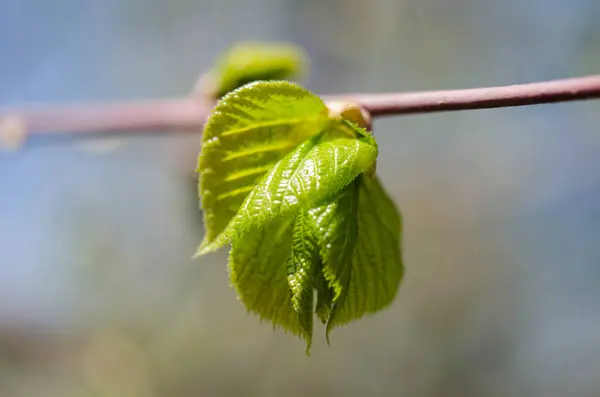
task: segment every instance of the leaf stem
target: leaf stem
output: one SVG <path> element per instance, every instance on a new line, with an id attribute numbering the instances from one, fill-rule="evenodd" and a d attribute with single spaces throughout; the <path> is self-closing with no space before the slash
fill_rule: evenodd
<path id="1" fill-rule="evenodd" d="M 192 131 L 197 132 L 215 103 L 211 101 L 190 97 L 126 102 L 64 105 L 45 105 L 20 108 L 0 108 L 0 121 L 9 117 L 13 126 L 15 122 L 20 122 L 24 134 L 56 133 L 61 134 L 117 133 L 122 134 L 135 131 L 158 132 Z M 353 101 L 365 109 L 374 117 L 437 112 L 520 106 L 600 98 L 600 74 L 591 76 L 518 85 L 456 90 L 399 93 L 379 93 L 324 96 L 325 101 L 336 100 Z M 5 134 L 0 127 L 0 138 Z"/>

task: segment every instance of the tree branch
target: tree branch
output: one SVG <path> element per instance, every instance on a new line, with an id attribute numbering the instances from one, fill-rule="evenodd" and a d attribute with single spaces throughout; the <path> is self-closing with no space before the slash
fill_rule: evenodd
<path id="1" fill-rule="evenodd" d="M 214 102 L 190 97 L 102 104 L 60 105 L 19 108 L 0 108 L 0 136 L 17 132 L 24 135 L 46 133 L 94 133 L 148 131 L 162 132 L 177 131 L 198 131 L 214 105 Z M 324 100 L 344 100 L 358 103 L 374 117 L 395 115 L 519 106 L 600 98 L 600 75 L 519 85 L 458 90 L 401 93 L 361 94 L 326 96 Z"/>
<path id="2" fill-rule="evenodd" d="M 375 117 L 382 116 L 450 111 L 497 108 L 553 103 L 600 98 L 600 75 L 518 85 L 469 89 L 407 93 L 391 94 L 363 94 L 347 98 L 359 103 Z"/>

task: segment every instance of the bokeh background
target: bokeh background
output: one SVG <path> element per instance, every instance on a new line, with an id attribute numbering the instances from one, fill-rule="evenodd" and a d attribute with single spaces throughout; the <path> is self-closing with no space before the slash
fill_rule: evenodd
<path id="1" fill-rule="evenodd" d="M 374 128 L 381 147 L 378 171 L 404 215 L 406 276 L 396 301 L 388 310 L 335 331 L 328 349 L 318 328 L 311 358 L 305 356 L 303 343 L 246 313 L 227 284 L 226 251 L 193 262 L 189 259 L 203 236 L 193 171 L 201 135 L 169 134 L 89 142 L 33 142 L 17 152 L 0 152 L 0 397 L 295 396 L 600 396 L 600 158 L 600 102 L 591 102 L 378 119 Z M 253 0 L 0 0 L 0 106 L 32 102 L 128 99 L 188 94 L 200 73 L 210 67 L 218 54 L 240 40 L 288 41 L 305 47 L 312 60 L 312 71 L 304 84 L 320 93 L 438 89 L 513 84 L 600 72 L 600 2 L 596 0 Z"/>

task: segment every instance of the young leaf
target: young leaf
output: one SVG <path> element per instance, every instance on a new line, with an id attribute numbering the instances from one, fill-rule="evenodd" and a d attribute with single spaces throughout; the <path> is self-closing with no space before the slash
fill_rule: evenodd
<path id="1" fill-rule="evenodd" d="M 213 88 L 215 97 L 219 98 L 231 91 L 248 83 L 260 80 L 285 80 L 300 75 L 306 67 L 307 61 L 304 53 L 299 47 L 285 44 L 250 43 L 239 43 L 228 50 L 209 74 Z"/>
<path id="2" fill-rule="evenodd" d="M 318 230 L 320 253 L 323 263 L 322 274 L 328 288 L 319 290 L 324 300 L 328 298 L 328 291 L 330 291 L 331 297 L 330 305 L 326 306 L 329 310 L 329 315 L 323 322 L 329 321 L 342 306 L 350 284 L 352 272 L 352 258 L 358 234 L 357 216 L 359 196 L 359 177 L 342 190 L 337 198 L 328 205 L 308 210 L 314 225 L 315 230 Z M 327 332 L 327 340 L 329 340 Z"/>
<path id="3" fill-rule="evenodd" d="M 351 261 L 357 235 L 358 182 L 356 179 L 341 191 L 334 201 L 327 205 L 311 209 L 309 213 L 314 224 L 314 228 L 319 231 L 318 236 L 321 256 L 323 263 L 322 271 L 325 279 L 333 292 L 332 302 L 337 301 L 344 289 L 350 281 Z"/>
<path id="4" fill-rule="evenodd" d="M 223 232 L 212 242 L 200 248 L 199 254 L 215 250 L 234 240 L 242 240 L 244 236 L 268 224 L 271 220 L 281 217 L 293 217 L 301 208 L 310 208 L 327 202 L 361 173 L 372 167 L 378 152 L 377 146 L 365 139 L 353 139 L 339 136 L 335 130 L 316 135 L 300 145 L 271 169 L 248 195 L 236 214 Z"/>
<path id="5" fill-rule="evenodd" d="M 339 303 L 335 307 L 327 327 L 329 332 L 332 328 L 359 318 L 366 314 L 376 312 L 388 306 L 395 298 L 404 270 L 401 255 L 401 240 L 402 224 L 401 217 L 396 207 L 383 188 L 378 178 L 372 178 L 361 175 L 357 180 L 359 186 L 358 209 L 357 215 L 358 221 L 358 234 L 352 258 L 352 266 L 350 282 L 344 296 L 339 298 Z"/>
<path id="6" fill-rule="evenodd" d="M 241 244 L 233 244 L 230 252 L 229 263 L 230 279 L 236 290 L 238 296 L 248 310 L 257 313 L 261 318 L 271 321 L 275 326 L 279 326 L 310 341 L 310 336 L 300 322 L 298 316 L 292 305 L 288 281 L 286 264 L 291 253 L 293 220 L 287 219 L 281 219 L 271 223 L 266 227 L 247 236 Z"/>
<path id="7" fill-rule="evenodd" d="M 299 144 L 322 130 L 328 122 L 327 109 L 321 99 L 308 91 L 295 84 L 286 82 L 256 82 L 243 87 L 228 94 L 218 103 L 204 128 L 203 141 L 197 169 L 200 174 L 199 189 L 202 208 L 204 212 L 205 236 L 201 246 L 205 246 L 212 242 L 225 228 L 237 211 L 244 200 L 267 171 Z"/>
<path id="8" fill-rule="evenodd" d="M 318 243 L 313 226 L 308 219 L 306 210 L 300 210 L 295 220 L 293 231 L 293 237 L 291 247 L 291 254 L 287 261 L 288 282 L 291 293 L 292 305 L 294 309 L 298 314 L 299 321 L 305 333 L 307 340 L 307 354 L 311 344 L 313 323 L 313 306 L 315 275 L 319 268 L 320 261 Z"/>

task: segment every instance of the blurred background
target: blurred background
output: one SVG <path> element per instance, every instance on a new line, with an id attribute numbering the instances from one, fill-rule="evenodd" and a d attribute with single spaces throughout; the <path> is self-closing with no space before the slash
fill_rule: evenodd
<path id="1" fill-rule="evenodd" d="M 377 171 L 404 214 L 406 276 L 395 303 L 388 310 L 334 331 L 330 348 L 324 343 L 324 331 L 318 327 L 310 359 L 305 356 L 303 342 L 246 313 L 228 284 L 225 251 L 192 262 L 190 258 L 203 235 L 193 172 L 201 134 L 168 134 L 91 142 L 33 142 L 17 152 L 0 152 L 0 397 L 275 396 L 599 396 L 600 386 L 600 173 L 600 102 L 591 102 L 378 119 L 374 128 L 381 148 Z M 370 92 L 461 88 L 531 82 L 600 72 L 600 3 L 596 0 L 329 0 L 0 0 L 0 106 L 43 101 L 86 101 L 187 95 L 198 77 L 227 47 L 240 40 L 286 41 L 303 46 L 312 59 L 311 74 L 303 83 L 320 93 Z"/>

